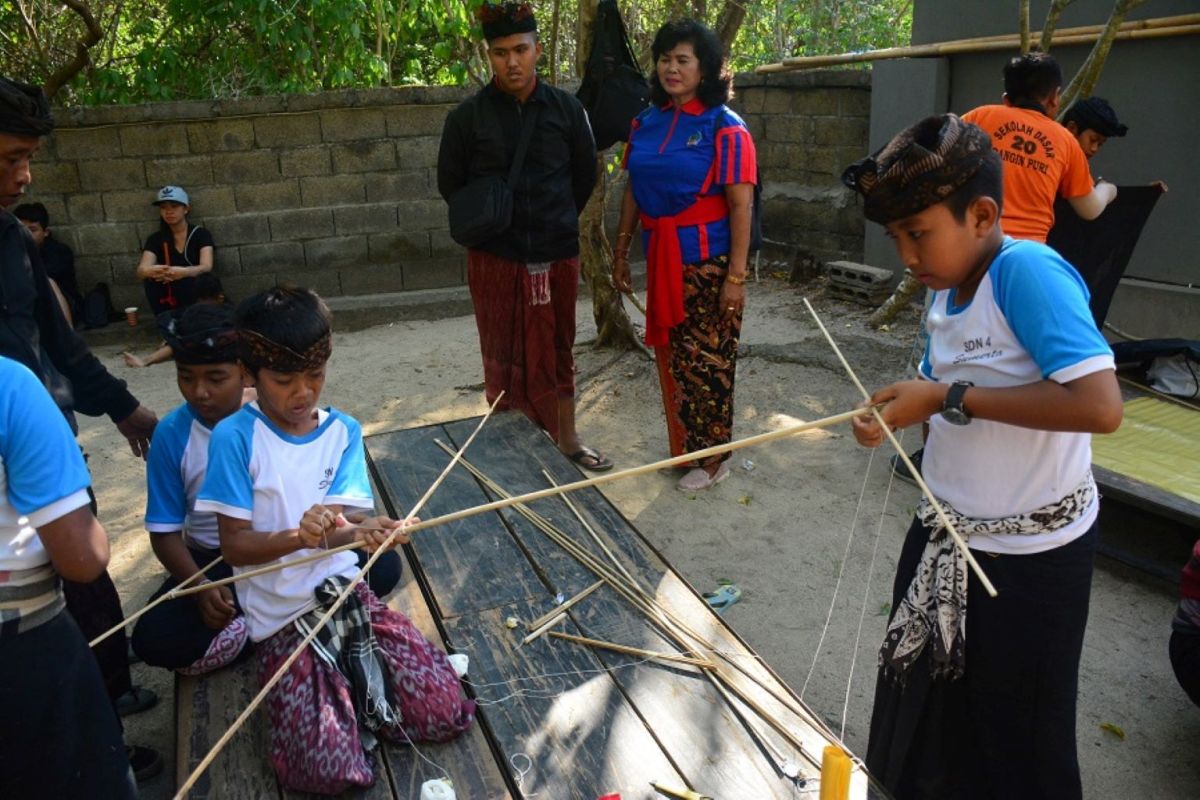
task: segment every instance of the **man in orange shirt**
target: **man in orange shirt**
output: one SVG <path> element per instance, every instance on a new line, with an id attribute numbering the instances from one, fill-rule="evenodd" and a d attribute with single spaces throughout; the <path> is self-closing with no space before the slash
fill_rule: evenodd
<path id="1" fill-rule="evenodd" d="M 1001 222 L 1005 235 L 1044 242 L 1054 222 L 1054 202 L 1059 195 L 1067 199 L 1079 216 L 1088 220 L 1098 217 L 1117 194 L 1116 186 L 1107 182 L 1093 183 L 1085 155 L 1076 138 L 1054 119 L 1059 107 L 1062 78 L 1058 63 L 1048 54 L 1036 52 L 1012 58 L 1004 68 L 1005 91 L 1002 104 L 981 106 L 963 115 L 963 120 L 977 125 L 990 135 L 993 147 L 1001 156 L 1004 172 L 1004 201 Z"/>

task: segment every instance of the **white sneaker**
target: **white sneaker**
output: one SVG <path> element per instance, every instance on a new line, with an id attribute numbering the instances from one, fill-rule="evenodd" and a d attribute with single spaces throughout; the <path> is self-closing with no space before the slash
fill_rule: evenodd
<path id="1" fill-rule="evenodd" d="M 692 469 L 678 481 L 676 488 L 684 492 L 697 492 L 704 491 L 716 485 L 728 477 L 730 472 L 726 462 L 722 462 L 716 472 L 711 477 L 705 469 L 698 467 Z"/>

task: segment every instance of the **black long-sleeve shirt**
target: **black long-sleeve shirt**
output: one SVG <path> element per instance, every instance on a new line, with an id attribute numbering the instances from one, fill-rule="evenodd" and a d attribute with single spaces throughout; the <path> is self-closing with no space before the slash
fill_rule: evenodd
<path id="1" fill-rule="evenodd" d="M 137 408 L 138 402 L 127 389 L 125 382 L 112 376 L 91 352 L 87 344 L 66 321 L 54 296 L 33 239 L 18 220 L 6 211 L 0 210 L 0 354 L 24 364 L 42 381 L 74 429 L 73 410 L 89 416 L 109 415 L 115 423 L 124 420 Z"/>
<path id="2" fill-rule="evenodd" d="M 514 190 L 513 221 L 508 232 L 479 246 L 482 250 L 513 260 L 528 263 L 543 262 L 578 256 L 578 216 L 589 199 L 596 180 L 595 144 L 585 110 L 573 96 L 539 80 L 524 105 L 491 83 L 450 112 L 446 120 L 440 146 L 437 175 L 439 192 L 447 200 L 459 189 L 477 178 L 499 175 L 506 178 L 518 145 L 523 119 L 536 106 L 538 115 L 523 167 Z"/>

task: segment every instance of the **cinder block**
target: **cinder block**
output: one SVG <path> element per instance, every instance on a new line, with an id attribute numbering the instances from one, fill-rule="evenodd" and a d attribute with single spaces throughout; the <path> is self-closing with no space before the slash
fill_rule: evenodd
<path id="1" fill-rule="evenodd" d="M 870 117 L 871 93 L 870 88 L 856 89 L 848 88 L 839 91 L 839 107 L 841 116 L 848 117 L 852 116 Z"/>
<path id="2" fill-rule="evenodd" d="M 872 289 L 883 286 L 889 289 L 893 274 L 891 270 L 848 261 L 831 261 L 826 263 L 826 271 L 831 281 L 843 285 L 868 289 Z"/>
<path id="3" fill-rule="evenodd" d="M 395 264 L 411 259 L 428 259 L 430 255 L 430 244 L 428 232 L 394 231 L 392 232 L 368 235 L 368 259 L 373 263 L 384 263 Z"/>
<path id="4" fill-rule="evenodd" d="M 127 156 L 166 155 L 181 155 L 189 153 L 189 143 L 186 125 L 177 123 L 171 124 L 148 123 L 148 124 L 124 126 L 119 129 L 122 149 L 122 153 Z"/>
<path id="5" fill-rule="evenodd" d="M 298 242 L 290 242 L 282 241 L 260 244 L 245 245 L 240 248 L 241 270 L 243 274 L 252 274 L 273 273 L 288 274 L 303 267 L 304 262 L 303 246 Z"/>
<path id="6" fill-rule="evenodd" d="M 281 177 L 278 158 L 274 152 L 267 150 L 255 150 L 250 152 L 217 154 L 212 156 L 213 179 L 216 184 L 241 185 L 252 183 L 262 183 L 277 180 Z"/>
<path id="7" fill-rule="evenodd" d="M 447 223 L 447 213 L 445 203 L 439 199 L 432 199 L 405 201 L 398 204 L 398 225 L 401 230 L 412 230 L 438 228 L 445 227 Z"/>
<path id="8" fill-rule="evenodd" d="M 793 97 L 794 91 L 782 88 L 766 88 L 759 91 L 761 98 L 760 102 L 762 113 L 772 115 L 783 115 L 790 114 L 792 110 Z"/>
<path id="9" fill-rule="evenodd" d="M 305 242 L 304 249 L 306 265 L 311 268 L 332 268 L 356 265 L 366 265 L 368 254 L 367 238 L 360 236 L 349 236 L 317 239 Z"/>
<path id="10" fill-rule="evenodd" d="M 404 105 L 392 107 L 386 111 L 387 134 L 392 137 L 437 136 L 442 132 L 446 117 L 453 105 Z"/>
<path id="11" fill-rule="evenodd" d="M 437 166 L 440 137 L 412 137 L 414 138 L 399 139 L 395 143 L 400 168 L 407 170 L 430 168 Z"/>
<path id="12" fill-rule="evenodd" d="M 757 87 L 752 87 L 738 92 L 734 105 L 739 114 L 744 116 L 765 113 L 765 107 L 766 89 Z"/>
<path id="13" fill-rule="evenodd" d="M 814 120 L 814 143 L 818 145 L 847 146 L 854 146 L 861 143 L 865 145 L 868 139 L 869 120 L 865 118 L 854 117 L 850 118 L 828 117 Z"/>
<path id="14" fill-rule="evenodd" d="M 333 235 L 334 230 L 332 210 L 327 208 L 301 209 L 276 212 L 268 215 L 272 241 L 280 242 L 310 239 Z"/>
<path id="15" fill-rule="evenodd" d="M 234 187 L 237 210 L 241 212 L 258 212 L 298 208 L 301 204 L 301 196 L 299 184 L 295 178 L 287 180 L 239 185 Z"/>
<path id="16" fill-rule="evenodd" d="M 321 111 L 320 116 L 322 137 L 325 142 L 347 141 L 377 138 L 383 138 L 388 134 L 383 111 L 378 109 L 336 109 Z"/>
<path id="17" fill-rule="evenodd" d="M 427 170 L 407 170 L 405 171 L 365 175 L 366 198 L 368 203 L 388 202 L 396 202 L 431 196 Z"/>
<path id="18" fill-rule="evenodd" d="M 431 249 L 431 256 L 435 259 L 456 257 L 461 259 L 465 259 L 466 250 L 451 238 L 448 229 L 430 231 Z"/>
<path id="19" fill-rule="evenodd" d="M 288 268 L 281 271 L 275 275 L 277 282 L 310 289 L 319 295 L 325 297 L 340 296 L 343 292 L 340 281 L 341 276 L 337 270 L 315 269 L 306 269 L 299 271 Z M 341 355 L 346 358 L 354 358 L 348 352 Z M 335 358 L 338 352 L 335 348 Z"/>
<path id="20" fill-rule="evenodd" d="M 214 269 L 221 279 L 223 287 L 225 276 L 238 274 L 241 270 L 240 265 L 240 249 L 235 246 L 221 246 L 221 240 L 217 239 L 218 245 L 214 250 Z M 244 295 L 232 295 L 226 286 L 227 298 L 241 299 Z"/>
<path id="21" fill-rule="evenodd" d="M 114 158 L 122 154 L 119 128 L 99 128 L 80 130 L 65 128 L 57 131 L 52 137 L 56 154 L 60 160 L 88 160 Z"/>
<path id="22" fill-rule="evenodd" d="M 816 89 L 795 90 L 788 93 L 792 95 L 792 101 L 791 112 L 799 114 L 813 116 L 836 116 L 839 112 L 839 100 L 840 90 L 822 88 Z"/>
<path id="23" fill-rule="evenodd" d="M 444 258 L 425 261 L 407 261 L 402 264 L 404 276 L 404 287 L 406 291 L 463 285 L 465 260 L 461 258 Z"/>
<path id="24" fill-rule="evenodd" d="M 228 185 L 201 187 L 194 190 L 188 189 L 191 202 L 192 216 L 200 215 L 205 216 L 220 216 L 231 215 L 237 211 L 233 187 Z"/>
<path id="25" fill-rule="evenodd" d="M 370 172 L 395 169 L 396 157 L 395 147 L 390 139 L 349 142 L 331 146 L 334 173 L 349 173 Z"/>
<path id="26" fill-rule="evenodd" d="M 128 254 L 131 260 L 135 260 L 141 246 L 135 225 L 126 223 L 98 224 L 79 226 L 76 230 L 79 246 L 79 255 L 86 254 L 92 256 L 119 254 Z"/>
<path id="27" fill-rule="evenodd" d="M 768 115 L 765 119 L 765 139 L 772 142 L 807 142 L 812 141 L 812 132 L 813 120 L 804 117 L 794 116 L 774 116 Z"/>
<path id="28" fill-rule="evenodd" d="M 144 291 L 142 279 L 137 276 L 136 271 L 137 264 L 140 259 L 142 250 L 126 255 L 114 255 L 109 257 L 109 271 L 112 277 L 113 286 L 137 287 Z"/>
<path id="29" fill-rule="evenodd" d="M 321 126 L 319 116 L 314 113 L 272 115 L 256 118 L 253 122 L 256 147 L 263 148 L 316 144 L 321 141 Z"/>
<path id="30" fill-rule="evenodd" d="M 396 292 L 404 290 L 403 269 L 396 263 L 390 264 L 365 264 L 351 268 L 345 268 L 340 271 L 340 285 L 343 295 L 357 295 Z"/>
<path id="31" fill-rule="evenodd" d="M 333 209 L 335 231 L 339 235 L 385 232 L 394 231 L 397 225 L 397 210 L 394 202 L 365 205 L 343 206 Z"/>
<path id="32" fill-rule="evenodd" d="M 890 291 L 886 289 L 880 290 L 874 290 L 861 287 L 856 287 L 830 283 L 829 288 L 830 294 L 836 297 L 870 307 L 877 307 L 889 297 Z"/>
<path id="33" fill-rule="evenodd" d="M 78 192 L 81 188 L 78 170 L 76 164 L 71 161 L 52 163 L 35 161 L 32 168 L 33 189 L 39 193 L 61 193 Z"/>
<path id="34" fill-rule="evenodd" d="M 110 259 L 106 256 L 97 256 L 83 255 L 77 252 L 75 262 L 77 281 L 81 291 L 87 291 L 98 282 L 112 283 L 113 278 L 110 266 Z"/>
<path id="35" fill-rule="evenodd" d="M 98 199 L 102 198 L 105 222 L 139 222 L 156 221 L 160 219 L 158 211 L 151 203 L 155 196 L 152 190 L 145 189 L 140 190 L 98 193 L 94 196 Z"/>
<path id="36" fill-rule="evenodd" d="M 213 182 L 212 164 L 209 155 L 152 159 L 145 163 L 147 182 L 151 187 L 171 184 L 183 186 L 187 191 L 198 185 L 207 185 Z"/>
<path id="37" fill-rule="evenodd" d="M 126 189 L 143 188 L 147 186 L 143 161 L 139 159 L 97 159 L 80 161 L 78 166 L 81 191 L 91 192 Z"/>
<path id="38" fill-rule="evenodd" d="M 246 119 L 236 120 L 217 120 L 209 122 L 189 123 L 187 129 L 189 145 L 192 152 L 200 154 L 250 150 L 254 145 L 254 128 L 252 122 Z"/>
<path id="39" fill-rule="evenodd" d="M 115 284 L 110 286 L 110 295 L 115 308 L 124 308 L 132 306 L 146 309 L 146 300 L 140 283 L 136 286 L 127 286 Z"/>
<path id="40" fill-rule="evenodd" d="M 300 178 L 301 198 L 303 206 L 311 207 L 340 205 L 362 203 L 365 198 L 364 176 L 360 174 L 321 176 Z"/>
<path id="41" fill-rule="evenodd" d="M 95 223 L 104 221 L 104 208 L 101 194 L 80 194 L 67 195 L 66 202 L 66 217 L 61 221 L 76 225 L 87 223 Z M 51 216 L 52 226 L 56 220 Z"/>
<path id="42" fill-rule="evenodd" d="M 223 251 L 230 246 L 266 242 L 271 238 L 270 224 L 266 215 L 258 214 L 239 214 L 234 216 L 224 217 L 209 217 L 204 224 L 212 232 L 218 251 Z"/>
<path id="43" fill-rule="evenodd" d="M 326 146 L 315 146 L 284 150 L 279 153 L 280 172 L 286 177 L 299 177 L 331 174 L 332 170 L 330 151 Z"/>

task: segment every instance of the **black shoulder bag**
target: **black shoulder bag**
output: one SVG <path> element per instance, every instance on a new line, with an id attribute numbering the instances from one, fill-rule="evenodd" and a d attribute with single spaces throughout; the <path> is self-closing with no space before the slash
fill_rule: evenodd
<path id="1" fill-rule="evenodd" d="M 648 104 L 650 99 L 649 84 L 640 69 L 631 47 L 626 29 L 615 0 L 601 0 L 598 5 L 591 50 L 581 84 L 576 96 L 587 111 L 598 151 L 603 151 L 617 142 L 628 141 L 631 122 Z"/>
<path id="2" fill-rule="evenodd" d="M 536 122 L 538 107 L 531 104 L 529 113 L 524 119 L 518 146 L 507 178 L 496 175 L 482 177 L 472 181 L 456 191 L 449 199 L 449 223 L 450 235 L 457 243 L 469 248 L 478 246 L 505 233 L 511 227 L 514 189 L 520 173 Z"/>

